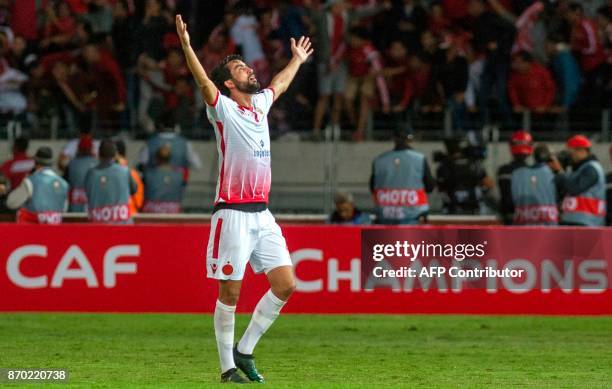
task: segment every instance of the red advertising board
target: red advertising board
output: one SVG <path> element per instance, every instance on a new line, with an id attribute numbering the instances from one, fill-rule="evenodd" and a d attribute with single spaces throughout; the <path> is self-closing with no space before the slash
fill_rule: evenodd
<path id="1" fill-rule="evenodd" d="M 499 265 L 512 263 L 527 269 L 527 277 L 535 277 L 535 282 L 526 282 L 523 288 L 511 288 L 500 282 L 489 288 L 444 288 L 434 282 L 423 288 L 402 281 L 366 287 L 361 266 L 361 227 L 286 225 L 283 229 L 295 267 L 299 287 L 283 311 L 297 313 L 424 313 L 612 315 L 612 294 L 609 284 L 612 273 L 612 229 L 600 229 L 477 227 L 408 227 L 400 230 L 401 236 L 415 242 L 487 242 L 482 261 Z M 0 311 L 92 311 L 115 312 L 212 312 L 217 294 L 216 281 L 205 278 L 205 253 L 209 230 L 208 225 L 147 225 L 129 226 L 71 225 L 49 226 L 0 224 Z M 268 287 L 265 277 L 247 271 L 238 308 L 239 312 L 250 312 Z M 399 230 L 382 229 L 392 236 Z"/>

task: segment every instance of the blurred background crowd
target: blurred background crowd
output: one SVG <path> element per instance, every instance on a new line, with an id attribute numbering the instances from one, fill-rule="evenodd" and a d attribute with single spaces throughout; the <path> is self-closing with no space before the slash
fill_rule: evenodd
<path id="1" fill-rule="evenodd" d="M 0 113 L 4 131 L 19 131 L 32 137 L 73 137 L 82 128 L 93 128 L 96 134 L 105 136 L 125 132 L 132 137 L 145 137 L 154 132 L 161 116 L 169 115 L 187 138 L 211 138 L 202 103 L 184 62 L 173 22 L 176 12 L 185 15 L 196 51 L 208 72 L 226 55 L 240 51 L 264 85 L 289 61 L 289 36 L 312 35 L 316 55 L 299 74 L 286 97 L 280 100 L 270 113 L 272 137 L 320 139 L 326 127 L 340 128 L 345 139 L 384 138 L 397 126 L 409 126 L 426 137 L 437 137 L 441 128 L 454 133 L 466 133 L 493 124 L 505 131 L 528 127 L 553 137 L 561 132 L 602 130 L 602 112 L 611 105 L 612 28 L 610 0 L 559 1 L 507 0 L 298 0 L 206 1 L 184 0 L 0 0 Z M 524 112 L 530 112 L 526 127 Z"/>

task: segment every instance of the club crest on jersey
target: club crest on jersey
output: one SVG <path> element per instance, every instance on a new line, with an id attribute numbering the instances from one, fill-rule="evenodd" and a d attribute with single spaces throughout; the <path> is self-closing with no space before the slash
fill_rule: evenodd
<path id="1" fill-rule="evenodd" d="M 228 276 L 232 274 L 233 272 L 233 267 L 229 262 L 222 267 L 222 271 L 224 275 Z"/>

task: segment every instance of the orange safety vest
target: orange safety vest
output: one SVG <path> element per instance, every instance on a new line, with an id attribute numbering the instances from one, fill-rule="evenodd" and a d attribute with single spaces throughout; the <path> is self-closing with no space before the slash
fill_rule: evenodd
<path id="1" fill-rule="evenodd" d="M 137 186 L 137 192 L 130 196 L 129 205 L 131 216 L 139 212 L 143 206 L 144 202 L 144 184 L 139 174 L 135 169 L 129 168 L 132 179 L 134 180 Z M 124 158 L 118 158 L 119 164 L 123 166 L 128 166 L 128 161 Z"/>

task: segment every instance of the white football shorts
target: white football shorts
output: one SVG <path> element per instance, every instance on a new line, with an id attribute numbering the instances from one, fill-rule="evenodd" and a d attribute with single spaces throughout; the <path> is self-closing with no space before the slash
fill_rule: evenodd
<path id="1" fill-rule="evenodd" d="M 247 212 L 230 209 L 221 209 L 214 213 L 211 220 L 211 227 L 207 249 L 207 277 L 222 280 L 242 280 L 246 267 L 249 262 L 255 273 L 267 273 L 278 266 L 291 266 L 292 263 L 286 243 L 280 228 L 269 210 L 258 212 Z"/>

